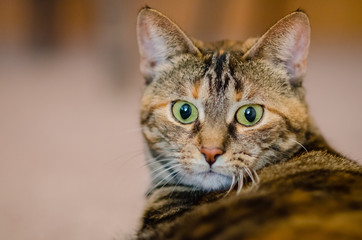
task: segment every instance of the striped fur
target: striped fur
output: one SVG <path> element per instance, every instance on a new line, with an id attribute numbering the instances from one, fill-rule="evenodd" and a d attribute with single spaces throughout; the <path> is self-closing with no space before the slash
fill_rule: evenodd
<path id="1" fill-rule="evenodd" d="M 329 224 L 339 224 L 332 220 L 324 224 L 323 218 L 341 216 L 361 222 L 362 199 L 360 198 L 362 177 L 361 167 L 349 160 L 338 155 L 323 139 L 308 113 L 302 81 L 306 68 L 310 32 L 308 17 L 302 12 L 295 12 L 282 19 L 258 39 L 249 39 L 244 42 L 226 41 L 207 43 L 189 38 L 181 29 L 165 16 L 153 9 L 145 8 L 139 12 L 137 29 L 141 58 L 141 70 L 146 80 L 141 106 L 141 123 L 145 142 L 146 160 L 151 172 L 152 179 L 148 195 L 148 202 L 137 238 L 142 239 L 273 239 L 279 236 L 298 236 L 293 234 L 305 231 L 306 236 L 312 236 L 313 227 L 323 228 L 322 232 L 344 234 L 338 230 L 331 231 Z M 199 110 L 198 120 L 190 124 L 183 124 L 177 121 L 170 110 L 176 100 L 189 101 Z M 246 127 L 238 123 L 235 116 L 238 109 L 246 104 L 258 104 L 264 108 L 263 118 L 256 125 Z M 207 163 L 200 149 L 210 146 L 223 150 L 213 165 Z M 350 236 L 356 236 L 357 230 L 352 226 Z M 308 226 L 308 219 L 315 222 Z"/>
<path id="2" fill-rule="evenodd" d="M 143 217 L 143 224 L 136 239 L 221 239 L 225 240 L 240 239 L 361 239 L 362 235 L 361 227 L 362 221 L 362 168 L 348 159 L 320 151 L 311 151 L 287 161 L 266 167 L 259 172 L 261 181 L 258 188 L 245 191 L 238 195 L 231 193 L 229 197 L 223 199 L 223 194 L 216 192 L 204 194 L 188 191 L 187 188 L 172 189 L 172 196 L 169 188 L 158 190 L 150 199 Z"/>

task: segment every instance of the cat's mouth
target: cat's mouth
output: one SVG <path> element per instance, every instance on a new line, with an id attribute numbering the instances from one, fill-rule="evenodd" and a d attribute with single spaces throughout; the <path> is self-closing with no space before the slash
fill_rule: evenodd
<path id="1" fill-rule="evenodd" d="M 210 169 L 209 170 L 192 174 L 189 179 L 185 178 L 184 179 L 184 180 L 186 184 L 190 184 L 194 186 L 198 186 L 207 191 L 214 190 L 225 190 L 229 189 L 232 182 L 232 177 L 220 173 L 214 170 Z"/>
<path id="2" fill-rule="evenodd" d="M 220 175 L 226 177 L 232 177 L 227 175 L 226 175 L 219 172 L 211 168 L 210 167 L 209 171 L 206 171 L 206 174 L 211 174 Z"/>
<path id="3" fill-rule="evenodd" d="M 204 171 L 196 173 L 195 175 L 204 179 L 205 179 L 205 181 L 211 180 L 216 178 L 219 179 L 221 179 L 220 178 L 231 182 L 233 176 L 229 174 L 226 174 L 217 169 L 210 167 L 210 168 Z"/>
<path id="4" fill-rule="evenodd" d="M 247 167 L 243 167 L 240 172 L 233 175 L 228 175 L 221 173 L 216 170 L 211 168 L 208 170 L 197 174 L 196 178 L 202 179 L 201 184 L 205 188 L 210 188 L 220 190 L 228 190 L 229 193 L 232 189 L 236 189 L 238 194 L 240 193 L 244 185 L 257 186 L 260 180 L 258 175 L 256 171 L 252 169 Z"/>
<path id="5" fill-rule="evenodd" d="M 195 174 L 202 177 L 203 175 L 203 177 L 218 176 L 228 177 L 230 178 L 232 177 L 218 172 L 212 169 L 208 169 L 210 170 L 202 172 Z"/>
<path id="6" fill-rule="evenodd" d="M 205 176 L 220 176 L 229 177 L 227 176 L 222 174 L 210 169 L 210 170 L 204 173 Z"/>

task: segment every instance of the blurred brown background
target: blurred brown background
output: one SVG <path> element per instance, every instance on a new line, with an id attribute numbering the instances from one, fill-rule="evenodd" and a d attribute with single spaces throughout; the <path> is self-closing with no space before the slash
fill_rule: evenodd
<path id="1" fill-rule="evenodd" d="M 138 69 L 138 57 L 135 32 L 136 16 L 138 9 L 146 4 L 158 9 L 176 21 L 190 35 L 204 40 L 239 39 L 260 35 L 277 20 L 298 8 L 302 8 L 309 14 L 312 25 L 312 39 L 309 63 L 309 70 L 305 83 L 310 109 L 322 131 L 333 146 L 350 157 L 362 161 L 362 138 L 362 0 L 339 1 L 264 1 L 254 0 L 234 1 L 186 0 L 182 1 L 52 0 L 0 0 L 0 239 L 21 240 L 72 239 L 110 239 L 118 233 L 122 235 L 132 233 L 142 210 L 144 193 L 149 177 L 143 162 L 142 145 L 138 123 L 138 107 L 143 81 Z"/>

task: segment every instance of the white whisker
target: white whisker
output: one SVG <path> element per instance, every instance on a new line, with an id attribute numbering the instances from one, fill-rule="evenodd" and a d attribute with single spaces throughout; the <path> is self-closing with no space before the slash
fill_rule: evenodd
<path id="1" fill-rule="evenodd" d="M 155 164 L 158 163 L 172 162 L 173 159 L 171 158 L 164 158 L 166 159 L 162 159 L 149 161 L 143 164 L 141 167 L 150 166 Z"/>
<path id="2" fill-rule="evenodd" d="M 167 157 L 168 156 L 162 153 L 161 153 L 159 154 L 155 157 L 151 156 L 153 157 L 148 157 L 146 161 L 146 162 L 151 161 L 156 161 L 163 157 Z"/>
<path id="3" fill-rule="evenodd" d="M 223 197 L 224 198 L 232 191 L 235 186 L 236 182 L 236 178 L 234 174 L 232 177 L 232 181 L 229 189 Z"/>
<path id="4" fill-rule="evenodd" d="M 173 172 L 169 174 L 158 182 L 156 185 L 151 187 L 151 189 L 145 194 L 147 195 L 152 191 L 154 190 L 168 178 L 173 174 L 175 174 L 175 176 L 174 176 L 165 183 L 161 188 L 162 188 L 177 175 L 181 170 L 180 168 L 178 171 Z"/>
<path id="5" fill-rule="evenodd" d="M 241 191 L 243 187 L 243 183 L 244 179 L 243 172 L 240 172 L 238 178 L 238 184 L 237 195 L 240 194 Z"/>
<path id="6" fill-rule="evenodd" d="M 292 141 L 296 143 L 302 147 L 305 151 L 305 152 L 309 152 L 308 151 L 304 145 L 297 141 L 293 139 L 289 139 Z"/>
<path id="7" fill-rule="evenodd" d="M 175 185 L 170 195 L 171 196 L 175 190 L 178 185 L 179 185 L 186 175 L 184 174 Z M 176 175 L 177 175 L 180 173 L 178 172 Z"/>
<path id="8" fill-rule="evenodd" d="M 260 179 L 257 173 L 254 169 L 251 169 L 255 176 L 256 182 L 258 185 L 260 181 Z"/>
<path id="9" fill-rule="evenodd" d="M 159 171 L 160 170 L 164 169 L 165 167 L 172 166 L 170 165 L 166 163 L 167 164 L 162 164 L 159 166 L 157 167 L 159 168 L 153 169 L 152 169 L 151 173 L 150 171 L 151 175 Z"/>
<path id="10" fill-rule="evenodd" d="M 145 167 L 146 166 L 150 166 L 157 163 L 161 164 L 161 168 L 163 166 L 165 166 L 176 163 L 178 162 L 173 160 L 175 159 L 171 158 L 165 158 L 163 159 L 162 159 L 150 162 L 150 161 L 146 163 Z M 154 169 L 153 171 L 155 171 Z"/>
<path id="11" fill-rule="evenodd" d="M 193 185 L 191 191 L 189 192 L 196 192 L 194 191 L 198 190 L 197 186 Z"/>
<path id="12" fill-rule="evenodd" d="M 114 162 L 119 163 L 121 168 L 122 168 L 133 160 L 137 157 L 142 156 L 144 154 L 143 150 L 135 150 L 133 153 L 125 154 L 120 155 L 112 159 L 111 159 L 107 162 L 104 164 L 113 164 Z"/>
<path id="13" fill-rule="evenodd" d="M 256 185 L 256 183 L 252 173 L 248 167 L 244 167 L 244 169 L 245 171 L 252 181 L 252 184 L 255 185 Z"/>
<path id="14" fill-rule="evenodd" d="M 151 181 L 153 181 L 158 177 L 163 174 L 163 173 L 175 168 L 181 166 L 181 164 L 175 164 L 171 165 L 172 166 L 166 168 L 162 171 L 152 177 Z M 161 168 L 157 169 L 159 170 L 163 169 Z M 154 173 L 157 171 L 152 172 Z"/>
<path id="15" fill-rule="evenodd" d="M 179 173 L 179 172 L 183 171 L 180 169 L 176 171 L 171 173 L 162 180 L 162 181 L 168 178 L 172 175 L 173 175 L 161 188 L 161 189 L 166 185 L 172 180 L 176 178 L 176 177 Z"/>

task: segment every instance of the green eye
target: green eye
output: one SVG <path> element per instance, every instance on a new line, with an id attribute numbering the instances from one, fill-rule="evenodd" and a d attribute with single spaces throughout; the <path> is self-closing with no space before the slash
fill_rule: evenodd
<path id="1" fill-rule="evenodd" d="M 236 113 L 236 120 L 241 124 L 245 126 L 251 126 L 259 122 L 263 115 L 263 107 L 259 105 L 253 104 L 255 105 L 246 105 L 241 107 Z"/>
<path id="2" fill-rule="evenodd" d="M 198 111 L 197 109 L 192 103 L 184 101 L 177 101 L 173 104 L 172 108 L 172 112 L 175 118 L 180 122 L 184 124 L 188 124 L 193 122 L 197 120 L 198 116 Z"/>

